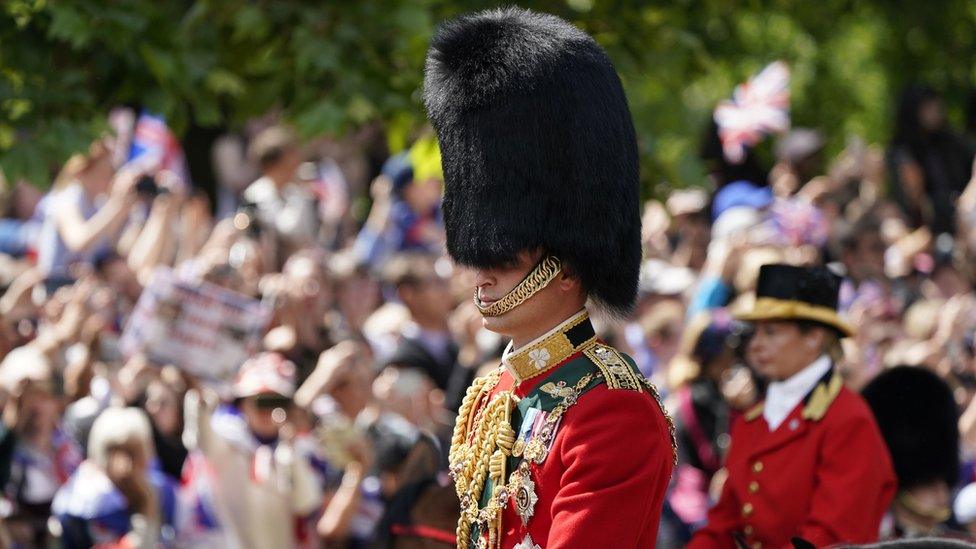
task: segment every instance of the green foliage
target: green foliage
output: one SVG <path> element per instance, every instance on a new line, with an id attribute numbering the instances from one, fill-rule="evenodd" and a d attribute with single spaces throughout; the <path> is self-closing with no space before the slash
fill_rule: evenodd
<path id="1" fill-rule="evenodd" d="M 120 103 L 139 104 L 164 114 L 178 133 L 191 125 L 236 127 L 273 109 L 280 109 L 304 135 L 339 134 L 373 119 L 386 122 L 391 146 L 398 147 L 425 121 L 419 93 L 426 47 L 437 21 L 485 5 L 471 0 L 410 0 L 307 2 L 299 0 L 6 0 L 0 9 L 0 165 L 8 175 L 46 184 L 54 167 L 104 129 L 107 108 Z M 729 96 L 734 85 L 776 58 L 787 60 L 792 68 L 793 123 L 823 128 L 836 151 L 852 133 L 876 142 L 887 139 L 896 92 L 908 82 L 925 81 L 945 92 L 957 120 L 976 76 L 972 63 L 976 49 L 976 4 L 966 0 L 906 2 L 823 0 L 818 2 L 719 0 L 642 2 L 631 0 L 538 0 L 521 4 L 568 18 L 592 34 L 608 49 L 624 80 L 640 137 L 644 180 L 650 193 L 662 182 L 680 186 L 701 184 L 702 174 L 696 153 L 703 126 L 716 101 Z"/>

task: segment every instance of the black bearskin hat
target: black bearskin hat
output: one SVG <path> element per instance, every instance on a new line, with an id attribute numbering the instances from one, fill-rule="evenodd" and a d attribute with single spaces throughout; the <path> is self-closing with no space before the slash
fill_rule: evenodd
<path id="1" fill-rule="evenodd" d="M 951 487 L 955 485 L 959 474 L 959 454 L 958 411 L 952 392 L 948 385 L 934 373 L 921 367 L 898 366 L 879 375 L 861 391 L 873 412 L 892 456 L 900 488 L 905 489 L 936 480 L 943 480 Z"/>
<path id="2" fill-rule="evenodd" d="M 637 148 L 634 127 L 619 77 L 603 49 L 587 34 L 558 17 L 517 8 L 503 8 L 465 15 L 441 25 L 431 43 L 426 63 L 423 99 L 440 144 L 445 182 L 443 208 L 449 253 L 459 264 L 488 268 L 509 264 L 521 251 L 540 248 L 562 260 L 581 280 L 589 295 L 612 312 L 623 313 L 635 301 L 641 255 Z"/>

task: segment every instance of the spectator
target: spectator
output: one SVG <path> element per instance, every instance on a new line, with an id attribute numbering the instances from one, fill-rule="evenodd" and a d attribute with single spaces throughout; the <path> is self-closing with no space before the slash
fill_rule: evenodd
<path id="1" fill-rule="evenodd" d="M 683 329 L 684 309 L 681 303 L 673 300 L 661 302 L 655 307 L 648 310 L 640 320 L 646 352 L 637 354 L 646 358 L 644 363 L 638 362 L 638 366 L 646 377 L 657 375 L 666 374 L 667 365 L 677 352 Z"/>
<path id="2" fill-rule="evenodd" d="M 173 369 L 164 369 L 164 375 L 148 384 L 145 394 L 143 406 L 150 420 L 154 445 L 158 459 L 160 470 L 175 480 L 181 479 L 184 463 L 188 453 L 182 441 L 182 435 L 184 426 L 182 405 L 184 393 L 182 380 Z"/>
<path id="3" fill-rule="evenodd" d="M 20 182 L 15 185 L 10 186 L 0 171 L 0 253 L 16 257 L 21 257 L 31 251 L 35 243 L 41 228 L 41 222 L 33 215 L 37 203 L 40 199 L 38 191 L 26 183 Z"/>
<path id="4" fill-rule="evenodd" d="M 731 417 L 731 410 L 723 395 L 722 386 L 733 363 L 732 318 L 725 309 L 715 309 L 701 313 L 690 322 L 682 337 L 678 352 L 669 365 L 669 386 L 674 388 L 671 398 L 678 438 L 679 466 L 674 477 L 674 484 L 668 496 L 668 506 L 678 520 L 668 530 L 676 538 L 672 542 L 688 542 L 691 531 L 704 524 L 709 500 L 709 484 L 721 467 L 729 442 L 728 434 Z"/>
<path id="5" fill-rule="evenodd" d="M 301 542 L 305 531 L 300 525 L 316 511 L 321 503 L 321 490 L 307 456 L 296 452 L 294 427 L 289 423 L 294 391 L 295 365 L 278 355 L 265 353 L 251 359 L 243 365 L 234 387 L 234 407 L 217 409 L 217 397 L 212 392 L 192 390 L 187 394 L 185 439 L 188 449 L 198 449 L 211 465 L 214 476 L 214 496 L 217 515 L 231 543 L 239 547 L 289 547 Z"/>
<path id="6" fill-rule="evenodd" d="M 955 203 L 971 174 L 973 152 L 960 136 L 949 128 L 945 116 L 943 100 L 939 94 L 925 86 L 913 85 L 904 90 L 899 101 L 895 131 L 888 154 L 895 198 L 914 226 L 929 225 L 936 234 L 955 231 Z"/>
<path id="7" fill-rule="evenodd" d="M 3 414 L 4 440 L 2 446 L 9 461 L 3 475 L 5 496 L 13 505 L 13 512 L 6 523 L 15 542 L 30 545 L 42 545 L 47 536 L 47 522 L 55 494 L 74 472 L 83 459 L 81 450 L 61 427 L 61 404 L 54 387 L 55 375 L 49 360 L 37 347 L 26 346 L 9 353 L 0 366 L 0 381 L 7 396 Z"/>
<path id="8" fill-rule="evenodd" d="M 395 290 L 398 298 L 406 306 L 411 319 L 402 329 L 402 337 L 392 357 L 387 360 L 387 364 L 416 368 L 428 375 L 442 391 L 447 388 L 451 375 L 455 370 L 458 358 L 458 347 L 449 329 L 448 320 L 453 304 L 449 296 L 449 280 L 435 269 L 436 257 L 416 254 L 405 254 L 392 258 L 387 267 L 386 279 Z"/>
<path id="9" fill-rule="evenodd" d="M 444 237 L 439 208 L 443 176 L 440 172 L 440 156 L 435 142 L 429 138 L 420 140 L 409 150 L 392 157 L 384 164 L 381 176 L 374 181 L 371 191 L 373 204 L 369 217 L 357 239 L 357 250 L 372 266 L 386 260 L 389 255 L 401 252 L 417 252 L 438 253 L 443 249 Z"/>
<path id="10" fill-rule="evenodd" d="M 826 144 L 824 138 L 817 130 L 806 128 L 794 128 L 780 139 L 776 146 L 777 166 L 772 170 L 776 175 L 772 176 L 774 189 L 777 195 L 785 198 L 793 195 L 809 182 L 823 173 L 823 150 Z"/>
<path id="11" fill-rule="evenodd" d="M 839 239 L 842 250 L 839 255 L 844 266 L 847 279 L 855 289 L 865 282 L 885 280 L 884 263 L 884 255 L 886 247 L 881 235 L 881 226 L 876 219 L 866 216 L 854 223 Z"/>
<path id="12" fill-rule="evenodd" d="M 97 255 L 111 249 L 114 244 L 113 238 L 118 238 L 120 229 L 138 200 L 135 186 L 142 174 L 126 168 L 115 173 L 112 167 L 109 143 L 103 139 L 93 143 L 86 154 L 74 155 L 63 167 L 43 205 L 44 219 L 38 243 L 38 266 L 46 277 L 49 292 L 74 279 L 68 267 L 79 261 L 91 264 Z M 98 207 L 98 199 L 107 193 L 108 198 L 104 205 Z"/>
<path id="13" fill-rule="evenodd" d="M 136 408 L 110 408 L 103 412 L 94 423 L 89 440 L 88 457 L 59 491 L 54 501 L 53 510 L 60 523 L 62 547 L 74 549 L 96 546 L 115 546 L 147 549 L 174 542 L 174 522 L 177 502 L 174 482 L 154 468 L 154 452 L 150 424 L 144 413 Z"/>
<path id="14" fill-rule="evenodd" d="M 254 204 L 257 219 L 262 229 L 270 231 L 274 239 L 284 248 L 276 260 L 281 264 L 289 251 L 297 249 L 311 242 L 318 230 L 317 204 L 314 196 L 306 185 L 296 180 L 298 169 L 304 159 L 301 147 L 289 128 L 281 126 L 274 126 L 259 133 L 249 145 L 249 158 L 260 167 L 261 176 L 247 187 L 242 194 L 245 204 Z"/>
<path id="15" fill-rule="evenodd" d="M 365 322 L 382 302 L 381 290 L 379 281 L 369 269 L 367 263 L 351 249 L 332 256 L 329 265 L 332 277 L 335 283 L 336 301 L 335 314 L 330 317 L 330 329 L 336 340 L 362 336 Z"/>

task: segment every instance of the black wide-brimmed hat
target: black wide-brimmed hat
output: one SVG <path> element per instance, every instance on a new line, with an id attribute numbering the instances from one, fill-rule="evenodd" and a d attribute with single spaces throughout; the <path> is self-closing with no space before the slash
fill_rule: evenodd
<path id="1" fill-rule="evenodd" d="M 737 319 L 747 321 L 774 320 L 810 320 L 824 325 L 835 330 L 843 337 L 850 337 L 854 332 L 851 326 L 837 314 L 837 308 L 841 278 L 825 267 L 804 267 L 781 264 L 768 264 L 760 267 L 756 291 L 756 299 L 752 309 L 748 311 L 735 313 Z"/>
<path id="2" fill-rule="evenodd" d="M 449 254 L 460 264 L 488 268 L 510 264 L 521 251 L 540 249 L 559 258 L 579 278 L 591 297 L 613 312 L 625 312 L 635 301 L 641 254 L 637 148 L 634 127 L 620 80 L 604 50 L 587 34 L 558 17 L 517 8 L 503 8 L 465 15 L 441 25 L 431 43 L 426 63 L 424 98 L 429 118 L 439 139 L 445 182 L 443 209 Z"/>

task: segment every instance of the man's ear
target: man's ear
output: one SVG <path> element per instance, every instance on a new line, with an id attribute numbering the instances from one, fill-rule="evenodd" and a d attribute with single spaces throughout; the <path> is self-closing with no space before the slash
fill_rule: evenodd
<path id="1" fill-rule="evenodd" d="M 559 274 L 558 280 L 560 289 L 564 291 L 570 291 L 580 286 L 580 280 L 576 275 L 570 271 L 564 268 Z"/>

